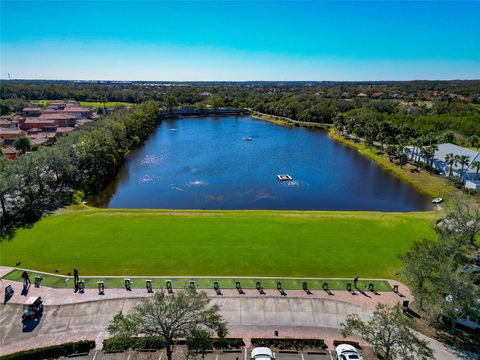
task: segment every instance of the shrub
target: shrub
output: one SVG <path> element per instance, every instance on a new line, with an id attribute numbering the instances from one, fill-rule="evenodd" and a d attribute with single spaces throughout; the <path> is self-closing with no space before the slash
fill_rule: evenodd
<path id="1" fill-rule="evenodd" d="M 219 338 L 213 340 L 213 347 L 216 349 L 237 349 L 242 347 L 245 346 L 243 339 L 239 338 Z"/>
<path id="2" fill-rule="evenodd" d="M 74 192 L 72 196 L 72 203 L 75 205 L 80 205 L 83 201 L 85 197 L 85 196 L 84 192 L 78 190 Z"/>
<path id="3" fill-rule="evenodd" d="M 275 348 L 281 350 L 301 350 L 305 348 L 315 348 L 326 349 L 327 347 L 323 339 L 296 339 L 274 338 L 252 338 L 251 342 L 254 347 L 270 347 Z"/>
<path id="4" fill-rule="evenodd" d="M 153 350 L 151 349 L 157 350 L 161 349 L 165 347 L 165 343 L 161 338 L 157 337 L 133 337 L 131 338 L 118 336 L 114 336 L 103 341 L 103 348 L 105 352 L 121 352 L 126 351 L 130 349 L 137 350 L 145 350 L 143 349 Z"/>
<path id="5" fill-rule="evenodd" d="M 61 357 L 66 357 L 73 354 L 84 353 L 88 353 L 91 349 L 95 348 L 95 341 L 85 340 L 80 341 L 68 343 L 46 347 L 23 351 L 8 355 L 0 357 L 0 360 L 35 360 L 42 359 L 51 358 L 55 359 Z"/>

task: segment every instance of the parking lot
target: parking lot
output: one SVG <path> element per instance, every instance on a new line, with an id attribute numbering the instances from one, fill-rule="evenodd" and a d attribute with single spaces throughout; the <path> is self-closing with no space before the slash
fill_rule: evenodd
<path id="1" fill-rule="evenodd" d="M 167 360 L 164 351 L 150 352 L 135 352 L 113 353 L 104 353 L 101 351 L 91 351 L 88 355 L 75 357 L 76 359 L 89 360 Z M 327 351 L 320 353 L 275 353 L 275 360 L 334 360 L 335 356 L 334 352 L 328 352 Z M 211 353 L 205 355 L 205 360 L 247 360 L 249 359 L 244 350 L 238 352 L 224 353 Z M 174 358 L 176 360 L 185 360 L 185 354 L 177 354 Z M 200 354 L 196 359 L 201 359 Z"/>

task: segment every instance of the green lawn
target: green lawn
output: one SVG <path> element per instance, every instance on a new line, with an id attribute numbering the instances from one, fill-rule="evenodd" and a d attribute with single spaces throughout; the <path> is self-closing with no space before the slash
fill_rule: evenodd
<path id="1" fill-rule="evenodd" d="M 428 212 L 422 213 L 325 212 L 277 211 L 179 211 L 157 210 L 120 210 L 87 208 L 66 211 L 61 214 L 47 217 L 36 223 L 32 228 L 18 230 L 13 239 L 0 242 L 0 264 L 12 266 L 21 261 L 21 267 L 54 273 L 56 269 L 62 274 L 70 273 L 75 266 L 84 275 L 233 276 L 316 277 L 327 278 L 356 276 L 378 278 L 397 278 L 400 265 L 397 255 L 407 250 L 412 241 L 434 236 L 433 225 L 437 214 Z"/>
<path id="2" fill-rule="evenodd" d="M 168 277 L 161 278 L 157 277 L 136 277 L 130 279 L 132 288 L 145 288 L 145 282 L 147 279 L 152 281 L 152 287 L 156 289 L 166 288 L 166 281 L 170 281 L 173 288 L 182 289 L 188 287 L 191 281 L 195 282 L 196 287 L 204 289 L 213 288 L 214 281 L 218 282 L 221 289 L 234 289 L 236 286 L 236 280 L 240 282 L 242 289 L 256 289 L 256 281 L 260 281 L 261 285 L 264 289 L 277 289 L 277 281 L 280 281 L 284 290 L 301 290 L 304 280 L 310 290 L 319 290 L 323 289 L 323 284 L 327 282 L 329 290 L 345 290 L 348 282 L 353 286 L 352 279 L 348 280 L 330 279 L 285 279 L 280 277 L 275 279 L 269 278 L 217 278 L 213 277 L 205 278 L 188 277 L 190 278 Z M 32 283 L 37 275 L 42 278 L 41 285 L 56 288 L 71 288 L 73 285 L 73 276 L 64 277 L 53 274 L 47 274 L 32 272 L 29 274 Z M 124 277 L 84 277 L 80 274 L 80 279 L 84 281 L 87 288 L 97 288 L 97 281 L 103 281 L 106 288 L 124 288 Z M 359 289 L 367 290 L 369 283 L 373 283 L 376 291 L 392 291 L 391 287 L 387 281 L 381 280 L 360 280 L 357 285 Z M 21 276 L 24 271 L 16 269 L 4 276 L 3 279 L 12 280 L 22 282 L 23 280 Z"/>

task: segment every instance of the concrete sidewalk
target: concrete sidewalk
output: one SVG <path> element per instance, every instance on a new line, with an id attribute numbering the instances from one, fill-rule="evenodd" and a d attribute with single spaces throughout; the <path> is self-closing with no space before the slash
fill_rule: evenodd
<path id="1" fill-rule="evenodd" d="M 289 295 L 288 297 L 276 296 L 226 296 L 212 298 L 212 302 L 218 304 L 225 319 L 228 323 L 229 337 L 242 337 L 248 346 L 252 337 L 274 337 L 274 331 L 279 331 L 279 337 L 324 339 L 329 348 L 333 350 L 333 341 L 342 339 L 339 329 L 341 323 L 349 313 L 356 313 L 365 320 L 371 315 L 373 308 L 339 300 L 335 298 L 295 297 Z M 18 303 L 0 305 L 0 355 L 37 347 L 40 347 L 85 339 L 91 339 L 96 341 L 99 350 L 103 341 L 108 335 L 105 329 L 114 314 L 121 311 L 127 314 L 140 299 L 120 298 L 59 305 L 45 305 L 43 317 L 37 326 L 30 332 L 23 332 L 21 323 L 22 305 Z M 459 359 L 457 355 L 436 341 L 428 339 L 436 351 L 435 359 L 442 360 Z"/>

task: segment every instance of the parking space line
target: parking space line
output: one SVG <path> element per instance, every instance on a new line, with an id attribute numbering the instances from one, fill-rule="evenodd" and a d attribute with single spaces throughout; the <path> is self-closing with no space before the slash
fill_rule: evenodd
<path id="1" fill-rule="evenodd" d="M 301 356 L 302 360 L 304 360 L 304 355 L 302 351 Z"/>
<path id="2" fill-rule="evenodd" d="M 131 353 L 130 353 L 127 358 L 127 360 L 129 360 L 131 356 Z"/>
<path id="3" fill-rule="evenodd" d="M 247 360 L 247 349 L 248 348 L 244 347 L 244 359 Z"/>
<path id="4" fill-rule="evenodd" d="M 328 351 L 329 355 L 331 360 L 334 360 L 332 356 L 332 352 L 330 351 Z"/>
<path id="5" fill-rule="evenodd" d="M 98 351 L 95 351 L 95 352 L 94 356 L 92 360 L 95 360 L 97 355 Z"/>

